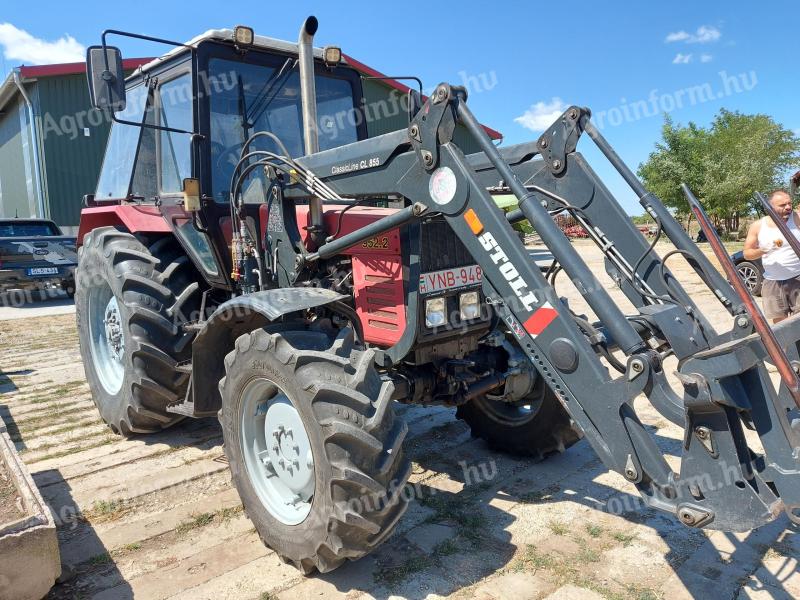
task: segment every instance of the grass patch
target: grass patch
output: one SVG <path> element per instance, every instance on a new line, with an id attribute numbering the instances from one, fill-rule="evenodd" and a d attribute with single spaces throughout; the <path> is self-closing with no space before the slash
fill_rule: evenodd
<path id="1" fill-rule="evenodd" d="M 617 531 L 612 534 L 612 538 L 618 542 L 622 543 L 624 547 L 629 546 L 636 537 L 636 534 L 630 534 L 623 532 Z"/>
<path id="2" fill-rule="evenodd" d="M 597 524 L 587 523 L 586 526 L 586 530 L 589 535 L 594 538 L 597 538 L 601 536 L 603 532 L 603 528 Z"/>
<path id="3" fill-rule="evenodd" d="M 547 502 L 553 499 L 553 494 L 554 494 L 561 490 L 559 486 L 553 485 L 542 489 L 529 492 L 527 492 L 519 496 L 520 501 L 527 504 L 535 504 Z"/>
<path id="4" fill-rule="evenodd" d="M 188 520 L 181 523 L 176 527 L 175 531 L 179 534 L 184 534 L 188 532 L 211 524 L 214 520 L 214 513 L 199 513 L 201 514 L 194 515 Z"/>
<path id="5" fill-rule="evenodd" d="M 523 570 L 531 570 L 535 571 L 539 570 L 553 568 L 556 564 L 556 560 L 548 554 L 543 553 L 537 550 L 536 546 L 532 544 L 527 544 L 521 555 L 518 559 L 513 568 L 518 571 Z"/>
<path id="6" fill-rule="evenodd" d="M 219 524 L 227 522 L 244 511 L 241 505 L 240 506 L 224 508 L 213 512 L 207 512 L 192 515 L 190 519 L 182 522 L 175 529 L 176 533 L 183 535 L 190 531 L 207 526 L 213 523 Z"/>
<path id="7" fill-rule="evenodd" d="M 88 561 L 90 565 L 94 566 L 98 566 L 108 564 L 112 562 L 112 557 L 108 552 L 92 556 Z"/>
<path id="8" fill-rule="evenodd" d="M 401 583 L 410 576 L 425 569 L 430 563 L 429 558 L 424 556 L 414 556 L 405 560 L 401 565 L 394 567 L 381 569 L 374 574 L 374 581 L 379 584 L 384 584 L 391 588 L 397 587 Z"/>
<path id="9" fill-rule="evenodd" d="M 434 548 L 433 555 L 436 557 L 447 556 L 455 554 L 458 552 L 458 547 L 453 539 L 449 539 L 440 543 Z"/>
<path id="10" fill-rule="evenodd" d="M 93 502 L 92 508 L 83 515 L 87 520 L 96 523 L 118 520 L 123 516 L 130 512 L 131 508 L 124 500 L 102 500 Z"/>
<path id="11" fill-rule="evenodd" d="M 578 560 L 583 563 L 594 562 L 599 562 L 601 557 L 600 553 L 596 550 L 589 547 L 585 546 L 580 549 L 577 555 Z"/>
<path id="12" fill-rule="evenodd" d="M 661 600 L 662 598 L 661 594 L 652 589 L 636 585 L 637 584 L 630 584 L 625 587 L 628 595 L 631 600 Z"/>
<path id="13" fill-rule="evenodd" d="M 554 521 L 552 520 L 548 522 L 548 528 L 556 535 L 562 536 L 569 532 L 569 527 L 564 523 L 560 521 Z"/>

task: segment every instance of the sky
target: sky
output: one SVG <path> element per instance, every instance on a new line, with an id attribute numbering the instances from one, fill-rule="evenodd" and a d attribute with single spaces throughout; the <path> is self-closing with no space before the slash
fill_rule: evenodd
<path id="1" fill-rule="evenodd" d="M 800 90 L 797 46 L 800 5 L 789 0 L 761 3 L 732 1 L 636 3 L 574 1 L 570 3 L 461 0 L 457 3 L 362 2 L 328 3 L 295 1 L 287 3 L 194 0 L 190 3 L 138 1 L 126 12 L 118 4 L 82 0 L 75 11 L 62 2 L 4 0 L 0 12 L 0 68 L 4 75 L 19 64 L 83 61 L 86 46 L 98 43 L 103 29 L 120 29 L 184 42 L 207 29 L 249 25 L 259 34 L 294 41 L 304 18 L 313 13 L 320 21 L 316 45 L 340 45 L 344 52 L 388 75 L 417 75 L 428 90 L 442 81 L 468 86 L 470 108 L 482 122 L 504 134 L 503 146 L 533 140 L 571 103 L 591 108 L 594 122 L 633 170 L 655 149 L 666 112 L 677 122 L 708 125 L 720 108 L 768 115 L 800 135 L 800 116 L 796 108 Z M 633 193 L 586 137 L 578 146 L 629 214 L 643 213 Z M 119 40 L 124 57 L 153 56 L 168 48 L 134 40 Z"/>

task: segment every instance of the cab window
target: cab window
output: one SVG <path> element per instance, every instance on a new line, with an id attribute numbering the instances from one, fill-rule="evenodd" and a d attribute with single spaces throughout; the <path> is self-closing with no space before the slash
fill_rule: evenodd
<path id="1" fill-rule="evenodd" d="M 123 199 L 129 196 L 133 173 L 142 127 L 121 123 L 115 121 L 112 125 L 99 178 L 95 196 L 98 200 L 109 199 Z M 148 88 L 143 84 L 126 91 L 126 109 L 117 115 L 118 119 L 140 124 L 144 121 L 145 108 L 148 98 Z"/>
<path id="2" fill-rule="evenodd" d="M 158 160 L 160 168 L 160 187 L 162 194 L 177 193 L 181 191 L 183 178 L 191 177 L 191 134 L 160 130 L 158 134 Z M 158 89 L 159 105 L 159 124 L 163 127 L 178 129 L 189 132 L 193 130 L 193 93 L 191 75 L 187 73 L 160 85 Z"/>

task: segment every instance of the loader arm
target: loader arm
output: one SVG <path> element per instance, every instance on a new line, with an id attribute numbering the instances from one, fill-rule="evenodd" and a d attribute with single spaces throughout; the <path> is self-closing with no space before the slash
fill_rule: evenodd
<path id="1" fill-rule="evenodd" d="M 589 121 L 589 111 L 572 106 L 538 142 L 498 152 L 467 107 L 464 90 L 441 83 L 407 129 L 304 157 L 296 162 L 346 197 L 399 193 L 413 203 L 402 216 L 377 221 L 366 231 L 357 231 L 323 245 L 305 258 L 310 262 L 426 214 L 440 212 L 483 270 L 485 294 L 524 352 L 583 431 L 606 466 L 618 472 L 637 487 L 646 504 L 676 515 L 687 525 L 733 531 L 748 530 L 768 522 L 784 507 L 790 514 L 800 503 L 800 439 L 790 424 L 796 413 L 786 389 L 774 390 L 764 363 L 769 357 L 733 290 L 654 196 L 647 192 Z M 585 130 L 638 194 L 645 207 L 734 318 L 730 332 L 714 332 L 707 319 L 630 222 L 619 205 L 574 147 Z M 503 186 L 518 198 L 521 214 L 528 219 L 601 322 L 603 332 L 626 357 L 624 373 L 612 375 L 565 304 L 533 262 L 486 187 Z M 552 219 L 548 209 L 565 209 L 584 220 L 606 256 L 608 270 L 639 312 L 633 320 L 623 313 Z M 642 393 L 668 419 L 686 427 L 679 474 L 669 466 L 655 440 L 636 415 L 633 400 Z M 682 398 L 672 391 L 662 365 L 663 349 L 654 350 L 634 324 L 643 319 L 678 360 L 678 376 L 684 388 Z M 788 319 L 775 330 L 791 360 L 798 361 L 799 319 Z M 481 146 L 483 154 L 466 157 L 451 139 L 457 121 L 463 123 Z M 747 447 L 744 426 L 757 429 L 766 453 L 762 456 Z"/>

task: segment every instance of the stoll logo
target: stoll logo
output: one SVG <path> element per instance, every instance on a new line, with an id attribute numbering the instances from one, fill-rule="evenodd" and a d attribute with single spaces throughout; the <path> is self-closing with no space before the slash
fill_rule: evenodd
<path id="1" fill-rule="evenodd" d="M 506 279 L 518 298 L 528 311 L 532 311 L 538 302 L 536 295 L 531 291 L 529 291 L 526 283 L 519 273 L 515 266 L 510 262 L 504 250 L 500 247 L 492 234 L 488 231 L 477 237 L 486 251 L 488 251 L 490 256 L 494 263 L 498 265 L 500 271 Z"/>

